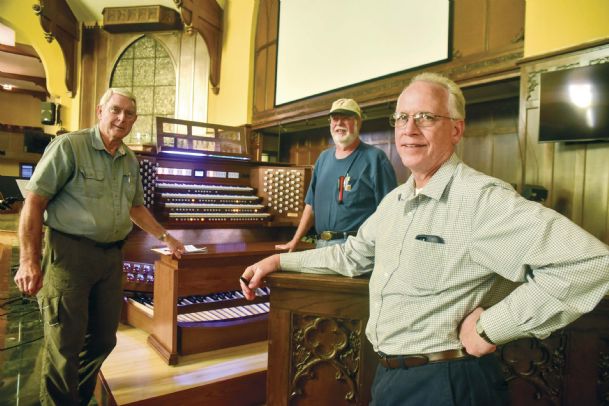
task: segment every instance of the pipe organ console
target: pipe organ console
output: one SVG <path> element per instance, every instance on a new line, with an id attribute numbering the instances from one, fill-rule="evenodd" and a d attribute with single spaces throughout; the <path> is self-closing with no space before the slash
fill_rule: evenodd
<path id="1" fill-rule="evenodd" d="M 304 198 L 311 175 L 311 168 L 267 163 L 252 162 L 246 153 L 245 132 L 243 128 L 221 126 L 157 117 L 157 154 L 138 154 L 146 205 L 163 225 L 186 244 L 205 245 L 208 251 L 202 253 L 187 253 L 180 259 L 154 253 L 149 249 L 163 244 L 139 230 L 133 230 L 125 247 L 124 278 L 125 301 L 123 321 L 150 333 L 148 341 L 168 364 L 177 364 L 179 356 L 233 346 L 266 339 L 270 290 L 259 289 L 257 298 L 253 303 L 245 300 L 240 293 L 238 279 L 245 267 L 276 252 L 275 245 L 289 240 L 300 220 L 304 206 Z M 224 140 L 228 140 L 228 148 L 223 148 Z M 309 248 L 305 243 L 299 249 Z"/>

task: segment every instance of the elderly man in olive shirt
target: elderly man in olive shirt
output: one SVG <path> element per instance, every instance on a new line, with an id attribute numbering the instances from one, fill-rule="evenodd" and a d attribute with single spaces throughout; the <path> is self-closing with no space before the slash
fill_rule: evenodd
<path id="1" fill-rule="evenodd" d="M 390 122 L 395 128 L 395 144 L 403 163 L 413 173 L 409 180 L 387 195 L 376 211 L 344 245 L 296 253 L 275 255 L 247 268 L 242 276 L 248 283 L 240 282 L 244 293 L 249 299 L 264 276 L 278 269 L 320 273 L 333 272 L 353 276 L 370 273 L 370 314 L 366 330 L 367 337 L 380 356 L 372 391 L 373 405 L 495 405 L 507 403 L 509 398 L 497 359 L 492 354 L 498 345 L 523 337 L 544 338 L 592 309 L 609 290 L 609 248 L 557 212 L 520 197 L 509 184 L 476 171 L 463 163 L 453 152 L 464 133 L 465 101 L 458 85 L 443 76 L 426 73 L 415 77 L 400 96 Z"/>
<path id="2" fill-rule="evenodd" d="M 27 295 L 37 294 L 43 318 L 45 342 L 41 354 L 41 372 L 40 399 L 43 405 L 86 405 L 91 399 L 100 367 L 114 347 L 122 302 L 122 245 L 134 223 L 166 243 L 171 252 L 180 258 L 184 245 L 167 233 L 144 206 L 138 160 L 122 141 L 129 133 L 137 117 L 135 98 L 128 90 L 113 88 L 103 95 L 97 108 L 98 125 L 92 128 L 62 135 L 48 146 L 28 185 L 28 194 L 20 217 L 20 267 L 14 279 L 20 290 Z M 44 253 L 41 260 L 43 221 L 47 226 Z"/>

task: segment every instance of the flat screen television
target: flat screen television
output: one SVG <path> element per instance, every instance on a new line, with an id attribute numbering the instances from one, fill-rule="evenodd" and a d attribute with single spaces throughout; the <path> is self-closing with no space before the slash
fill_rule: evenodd
<path id="1" fill-rule="evenodd" d="M 570 142 L 609 141 L 609 63 L 605 63 L 542 73 L 540 79 L 540 119 L 539 142 Z"/>

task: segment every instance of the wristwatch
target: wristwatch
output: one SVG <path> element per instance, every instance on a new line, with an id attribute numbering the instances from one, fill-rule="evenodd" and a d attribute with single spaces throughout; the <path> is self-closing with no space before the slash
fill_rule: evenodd
<path id="1" fill-rule="evenodd" d="M 495 345 L 495 343 L 488 337 L 483 328 L 480 322 L 480 319 L 478 319 L 476 323 L 476 331 L 481 338 L 488 343 L 492 345 Z"/>
<path id="2" fill-rule="evenodd" d="M 169 233 L 166 231 L 164 231 L 159 237 L 158 235 L 158 240 L 165 242 L 169 236 Z"/>

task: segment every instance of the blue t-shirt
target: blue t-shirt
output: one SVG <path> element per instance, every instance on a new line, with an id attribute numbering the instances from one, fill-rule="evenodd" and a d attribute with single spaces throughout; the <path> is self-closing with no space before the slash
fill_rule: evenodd
<path id="1" fill-rule="evenodd" d="M 397 186 L 396 176 L 393 168 L 385 153 L 376 147 L 360 142 L 360 146 L 347 157 L 339 160 L 335 156 L 336 147 L 332 147 L 322 152 L 315 164 L 311 182 L 304 202 L 312 206 L 315 218 L 315 227 L 318 234 L 324 231 L 356 231 L 360 226 L 376 209 L 380 202 L 386 194 Z M 343 177 L 342 187 L 343 191 L 342 203 L 339 203 L 339 177 Z"/>

